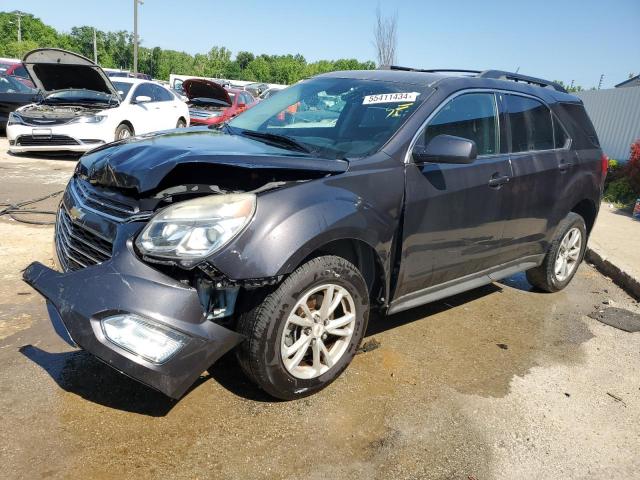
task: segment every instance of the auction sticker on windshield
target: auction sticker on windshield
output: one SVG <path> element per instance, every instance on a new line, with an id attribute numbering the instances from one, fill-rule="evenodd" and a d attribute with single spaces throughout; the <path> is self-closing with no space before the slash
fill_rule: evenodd
<path id="1" fill-rule="evenodd" d="M 368 95 L 363 98 L 363 105 L 385 103 L 416 102 L 417 96 L 421 93 L 415 92 L 399 92 L 397 93 L 389 93 L 373 95 Z"/>

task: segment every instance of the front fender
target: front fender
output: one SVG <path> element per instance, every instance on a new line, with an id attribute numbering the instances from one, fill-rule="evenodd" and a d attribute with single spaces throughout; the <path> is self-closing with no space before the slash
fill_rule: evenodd
<path id="1" fill-rule="evenodd" d="M 236 280 L 273 277 L 290 273 L 312 252 L 332 241 L 340 239 L 355 239 L 370 245 L 376 252 L 387 273 L 390 260 L 391 245 L 398 227 L 404 187 L 402 167 L 395 166 L 388 169 L 348 172 L 344 174 L 315 180 L 259 195 L 255 218 L 247 229 L 221 252 L 209 259 L 216 268 L 230 278 Z"/>

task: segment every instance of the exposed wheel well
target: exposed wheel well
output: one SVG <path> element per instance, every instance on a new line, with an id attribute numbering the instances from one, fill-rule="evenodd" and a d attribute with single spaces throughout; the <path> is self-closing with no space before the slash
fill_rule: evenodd
<path id="1" fill-rule="evenodd" d="M 312 258 L 324 255 L 333 255 L 341 257 L 349 261 L 358 268 L 367 284 L 372 303 L 386 297 L 386 285 L 384 271 L 379 257 L 376 251 L 366 243 L 362 241 L 354 239 L 341 239 L 326 244 L 316 250 L 302 262 L 305 263 Z"/>
<path id="2" fill-rule="evenodd" d="M 119 123 L 118 127 L 121 125 L 126 125 L 131 131 L 133 136 L 134 134 L 135 136 L 135 130 L 132 124 L 127 120 L 125 120 Z"/>
<path id="3" fill-rule="evenodd" d="M 590 234 L 595 222 L 597 211 L 595 204 L 590 199 L 584 199 L 574 206 L 571 211 L 580 215 L 584 220 L 587 230 L 587 234 Z"/>

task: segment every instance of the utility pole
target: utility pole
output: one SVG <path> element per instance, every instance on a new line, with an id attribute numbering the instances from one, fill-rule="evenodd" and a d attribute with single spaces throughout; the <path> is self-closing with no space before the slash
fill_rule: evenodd
<path id="1" fill-rule="evenodd" d="M 604 74 L 601 74 L 598 86 L 598 90 L 600 90 L 603 82 L 604 76 Z"/>
<path id="2" fill-rule="evenodd" d="M 138 3 L 143 4 L 143 0 L 133 0 L 134 6 L 134 43 L 133 66 L 133 73 L 137 75 L 138 57 Z"/>
<path id="3" fill-rule="evenodd" d="M 94 59 L 94 63 L 96 64 L 98 63 L 97 58 L 97 49 L 96 30 L 94 26 L 93 31 L 93 47 Z"/>
<path id="4" fill-rule="evenodd" d="M 24 14 L 18 11 L 17 11 L 13 13 L 17 18 L 17 28 L 18 26 L 17 33 L 17 41 L 20 42 L 22 41 L 21 20 L 21 19 L 24 15 Z M 10 21 L 9 23 L 15 23 L 11 21 Z"/>

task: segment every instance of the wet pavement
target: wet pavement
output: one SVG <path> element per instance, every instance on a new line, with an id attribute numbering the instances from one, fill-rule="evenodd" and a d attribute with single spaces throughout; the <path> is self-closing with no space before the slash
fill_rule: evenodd
<path id="1" fill-rule="evenodd" d="M 117 478 L 324 479 L 329 478 L 406 479 L 638 478 L 640 470 L 640 333 L 627 333 L 586 316 L 609 306 L 640 313 L 640 305 L 585 263 L 566 291 L 548 295 L 533 291 L 523 275 L 397 315 L 372 317 L 366 340 L 379 342 L 379 346 L 357 355 L 346 373 L 327 389 L 314 396 L 295 402 L 275 402 L 245 380 L 230 354 L 214 365 L 180 401 L 175 402 L 121 375 L 85 353 L 70 348 L 55 336 L 41 298 L 20 280 L 20 270 L 33 260 L 50 261 L 52 229 L 0 219 L 0 419 L 0 463 L 5 478 Z M 74 161 L 18 159 L 0 153 L 0 171 L 4 180 L 0 193 L 12 201 L 43 195 L 63 185 L 73 168 Z M 48 176 L 54 166 L 63 170 Z"/>

